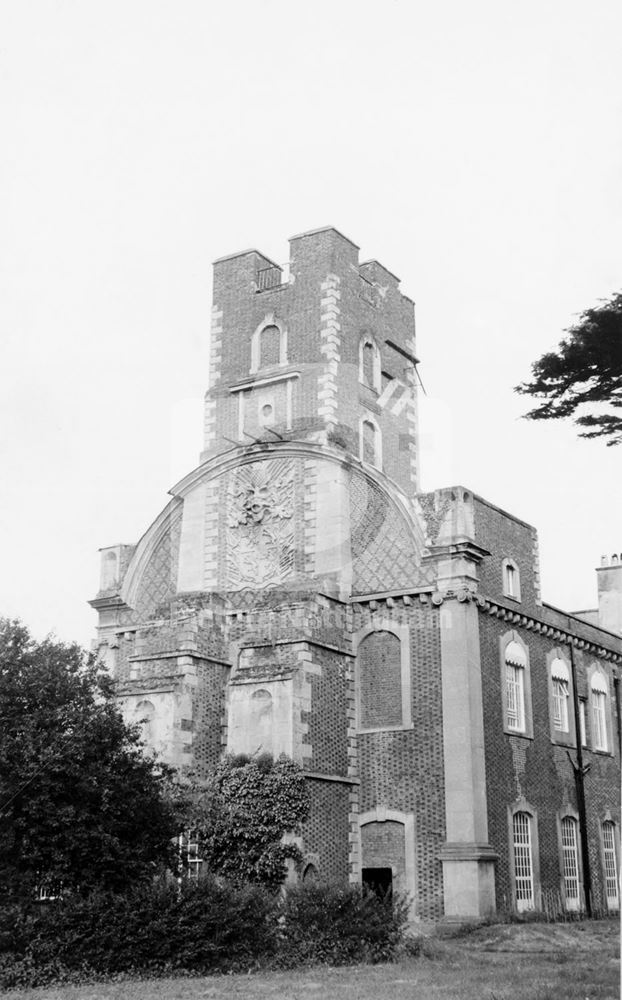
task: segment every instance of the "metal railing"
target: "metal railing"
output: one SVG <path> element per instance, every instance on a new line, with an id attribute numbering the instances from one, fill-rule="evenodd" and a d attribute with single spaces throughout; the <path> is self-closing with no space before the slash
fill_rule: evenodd
<path id="1" fill-rule="evenodd" d="M 275 266 L 271 266 L 257 271 L 257 291 L 262 291 L 280 286 L 282 282 L 282 268 Z"/>

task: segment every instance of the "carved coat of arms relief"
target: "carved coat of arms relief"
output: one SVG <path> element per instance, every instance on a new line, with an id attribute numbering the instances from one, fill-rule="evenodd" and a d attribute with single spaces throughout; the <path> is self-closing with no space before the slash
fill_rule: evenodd
<path id="1" fill-rule="evenodd" d="M 227 489 L 226 513 L 227 527 L 226 542 L 227 586 L 233 589 L 244 587 L 259 588 L 281 583 L 294 570 L 294 464 L 292 460 L 271 460 L 242 466 L 231 474 Z"/>

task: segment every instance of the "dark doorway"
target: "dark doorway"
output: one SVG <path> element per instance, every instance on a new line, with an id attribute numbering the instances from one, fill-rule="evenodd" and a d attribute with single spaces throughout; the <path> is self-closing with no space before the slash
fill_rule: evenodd
<path id="1" fill-rule="evenodd" d="M 362 868 L 362 883 L 364 888 L 374 893 L 382 899 L 390 897 L 392 892 L 392 868 Z"/>

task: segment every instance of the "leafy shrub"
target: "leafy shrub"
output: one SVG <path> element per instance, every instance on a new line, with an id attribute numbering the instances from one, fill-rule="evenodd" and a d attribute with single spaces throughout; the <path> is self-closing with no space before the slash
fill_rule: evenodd
<path id="1" fill-rule="evenodd" d="M 318 883 L 293 887 L 287 891 L 283 904 L 282 937 L 279 960 L 289 965 L 322 963 L 336 965 L 364 962 L 378 962 L 391 960 L 402 939 L 407 917 L 407 904 L 405 899 L 395 895 L 382 898 L 355 886 L 340 886 Z"/>
<path id="2" fill-rule="evenodd" d="M 61 882 L 65 891 L 82 892 L 85 887 L 124 892 L 127 885 L 150 881 L 155 871 L 174 866 L 175 813 L 164 793 L 172 776 L 170 769 L 145 754 L 138 727 L 124 724 L 110 676 L 76 645 L 58 642 L 49 638 L 37 643 L 21 623 L 0 618 L 0 802 L 0 900 L 27 904 L 37 887 L 50 889 Z"/>
<path id="3" fill-rule="evenodd" d="M 210 972 L 248 969 L 267 959 L 275 950 L 277 931 L 277 903 L 272 893 L 259 886 L 234 887 L 208 876 L 193 883 L 185 879 L 180 888 L 174 880 L 163 880 L 149 887 L 141 886 L 124 895 L 96 892 L 87 898 L 71 897 L 29 913 L 0 910 L 0 941 L 3 947 L 0 957 L 0 987 L 39 986 L 54 982 L 68 982 L 132 972 L 155 974 L 172 971 Z"/>
<path id="4" fill-rule="evenodd" d="M 284 967 L 322 963 L 334 965 L 391 960 L 400 942 L 406 918 L 406 904 L 402 899 L 382 900 L 357 888 L 322 885 L 306 885 L 290 889 L 280 901 L 269 887 L 251 884 L 240 887 L 211 876 L 195 880 L 183 880 L 181 886 L 173 879 L 163 879 L 151 885 L 135 887 L 124 894 L 96 891 L 88 897 L 73 895 L 51 904 L 19 908 L 13 905 L 0 910 L 0 988 L 43 986 L 54 982 L 69 983 L 128 974 L 203 973 L 247 970 L 268 964 Z"/>

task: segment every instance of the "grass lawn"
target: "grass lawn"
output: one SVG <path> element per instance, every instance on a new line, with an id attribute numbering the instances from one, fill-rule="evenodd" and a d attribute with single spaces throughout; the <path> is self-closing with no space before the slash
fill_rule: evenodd
<path id="1" fill-rule="evenodd" d="M 148 980 L 30 990 L 11 991 L 11 1000 L 131 1000 L 229 1000 L 237 997 L 249 1000 L 387 1000 L 617 1000 L 620 996 L 619 924 L 611 920 L 568 924 L 497 925 L 478 929 L 464 936 L 424 939 L 423 955 L 391 964 L 330 969 L 325 967 L 293 972 L 265 972 L 243 975 Z"/>

